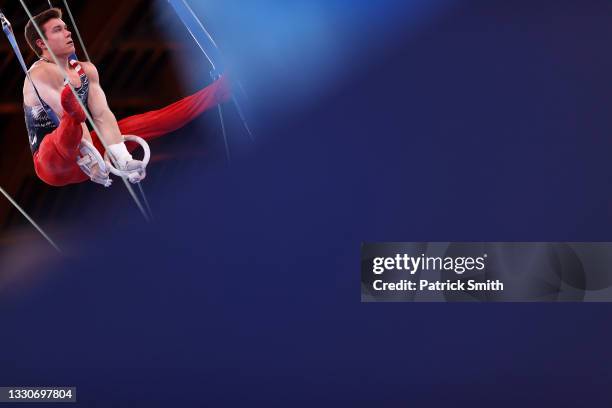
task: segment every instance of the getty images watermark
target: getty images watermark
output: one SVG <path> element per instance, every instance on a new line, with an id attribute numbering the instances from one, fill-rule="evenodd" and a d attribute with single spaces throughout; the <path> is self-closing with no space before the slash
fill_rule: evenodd
<path id="1" fill-rule="evenodd" d="M 413 275 L 420 271 L 452 271 L 458 275 L 462 275 L 467 271 L 485 271 L 487 254 L 477 257 L 445 257 L 420 255 L 416 257 L 405 254 L 397 254 L 392 257 L 374 257 L 372 263 L 372 273 L 379 275 L 389 271 L 403 271 Z M 402 291 L 430 290 L 437 291 L 490 291 L 503 290 L 503 283 L 498 280 L 488 280 L 484 282 L 480 282 L 473 279 L 463 280 L 439 280 L 419 279 L 418 281 L 407 279 L 391 282 L 386 282 L 382 279 L 375 279 L 372 285 L 375 291 L 397 290 Z"/>
<path id="2" fill-rule="evenodd" d="M 430 301 L 541 302 L 585 302 L 612 302 L 612 242 L 364 242 L 361 246 L 361 300 L 365 302 L 388 301 Z"/>

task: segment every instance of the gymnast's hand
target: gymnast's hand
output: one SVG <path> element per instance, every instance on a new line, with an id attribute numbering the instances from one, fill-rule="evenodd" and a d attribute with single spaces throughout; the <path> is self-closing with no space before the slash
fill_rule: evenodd
<path id="1" fill-rule="evenodd" d="M 102 171 L 99 166 L 98 163 L 94 163 L 91 167 L 90 179 L 94 182 L 103 185 L 108 188 L 111 184 L 113 180 L 109 178 L 109 171 L 107 168 L 106 172 Z"/>
<path id="2" fill-rule="evenodd" d="M 129 172 L 128 179 L 132 184 L 138 183 L 143 180 L 146 176 L 146 167 L 142 161 L 138 160 L 129 160 L 122 169 L 123 170 Z"/>

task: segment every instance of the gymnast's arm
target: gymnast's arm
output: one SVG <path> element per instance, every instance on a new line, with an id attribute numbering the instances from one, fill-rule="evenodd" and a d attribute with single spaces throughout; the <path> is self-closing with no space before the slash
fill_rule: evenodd
<path id="1" fill-rule="evenodd" d="M 61 103 L 61 92 L 63 88 L 63 80 L 60 73 L 51 66 L 42 65 L 30 71 L 30 78 L 34 83 L 42 100 L 57 114 L 58 118 L 62 117 L 64 112 Z M 41 105 L 38 99 L 30 81 L 26 77 L 26 87 L 24 87 L 24 103 L 28 106 L 32 106 Z"/>
<path id="2" fill-rule="evenodd" d="M 113 144 L 121 143 L 123 139 L 115 117 L 108 105 L 106 97 L 104 92 L 100 85 L 99 76 L 97 69 L 93 64 L 86 62 L 80 62 L 90 82 L 89 86 L 88 107 L 93 119 L 101 134 L 99 136 L 104 141 L 107 146 Z"/>

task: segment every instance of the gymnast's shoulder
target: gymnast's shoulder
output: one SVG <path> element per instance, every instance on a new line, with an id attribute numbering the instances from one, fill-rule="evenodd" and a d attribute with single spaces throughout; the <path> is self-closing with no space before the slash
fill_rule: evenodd
<path id="1" fill-rule="evenodd" d="M 95 82 L 99 82 L 99 75 L 98 71 L 96 67 L 93 63 L 85 61 L 78 61 L 87 76 L 90 80 Z"/>
<path id="2" fill-rule="evenodd" d="M 47 85 L 55 88 L 59 86 L 63 83 L 63 77 L 61 72 L 55 64 L 47 63 L 43 61 L 38 61 L 30 67 L 28 72 L 31 79 L 37 84 L 43 85 Z M 29 80 L 25 77 L 24 82 L 25 87 L 30 86 Z"/>

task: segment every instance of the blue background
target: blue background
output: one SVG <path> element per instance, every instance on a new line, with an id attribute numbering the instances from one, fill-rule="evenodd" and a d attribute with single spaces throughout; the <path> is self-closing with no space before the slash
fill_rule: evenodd
<path id="1" fill-rule="evenodd" d="M 608 406 L 611 402 L 611 306 L 601 304 L 360 304 L 360 242 L 365 241 L 611 241 L 610 139 L 612 3 L 605 1 L 562 1 L 348 2 L 329 2 L 260 3 L 261 17 L 234 2 L 223 9 L 235 24 L 215 31 L 249 90 L 257 142 L 251 145 L 235 122 L 230 128 L 235 158 L 228 167 L 221 149 L 212 163 L 192 164 L 170 174 L 151 173 L 146 189 L 157 221 L 145 225 L 121 184 L 79 214 L 79 222 L 61 236 L 67 257 L 42 259 L 37 283 L 17 287 L 0 301 L 0 385 L 77 385 L 80 405 L 89 407 L 274 405 L 279 406 L 535 406 Z M 240 50 L 267 51 L 280 59 L 246 65 Z M 282 37 L 285 42 L 271 46 L 267 41 L 279 37 L 279 27 L 293 34 L 303 26 L 329 36 L 312 40 L 310 31 Z M 285 18 L 305 15 L 325 25 L 289 23 Z M 191 125 L 176 135 L 202 132 L 202 123 Z M 307 4 L 318 12 L 311 15 L 301 9 Z"/>

